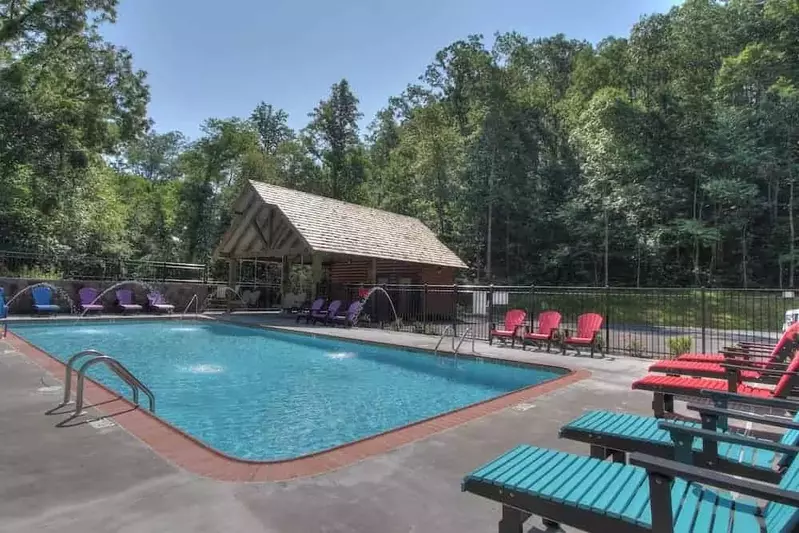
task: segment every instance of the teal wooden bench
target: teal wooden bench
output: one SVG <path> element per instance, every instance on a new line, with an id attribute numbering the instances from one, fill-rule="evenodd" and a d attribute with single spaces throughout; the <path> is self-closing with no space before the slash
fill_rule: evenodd
<path id="1" fill-rule="evenodd" d="M 630 465 L 521 444 L 466 476 L 461 489 L 502 504 L 502 517 L 499 523 L 498 533 L 522 533 L 523 523 L 533 515 L 543 517 L 546 526 L 568 525 L 592 533 L 790 533 L 799 531 L 799 459 L 792 462 L 779 485 L 744 479 L 678 462 L 637 453 L 630 454 Z M 761 506 L 754 498 L 768 502 Z"/>
<path id="2" fill-rule="evenodd" d="M 591 411 L 560 428 L 559 437 L 589 443 L 591 456 L 602 459 L 612 457 L 614 461 L 625 462 L 627 453 L 640 452 L 709 468 L 717 468 L 728 473 L 775 483 L 779 482 L 786 466 L 799 452 L 799 413 L 791 420 L 784 418 L 748 413 L 709 406 L 690 404 L 687 409 L 700 412 L 701 422 L 677 420 L 669 422 L 653 417 L 606 411 Z M 752 437 L 725 430 L 729 419 L 755 422 L 786 430 L 778 441 Z M 709 433 L 721 433 L 711 438 L 705 438 Z"/>

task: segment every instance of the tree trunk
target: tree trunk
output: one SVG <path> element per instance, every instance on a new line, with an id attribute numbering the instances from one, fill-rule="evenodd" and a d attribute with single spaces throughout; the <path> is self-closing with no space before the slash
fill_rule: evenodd
<path id="1" fill-rule="evenodd" d="M 639 235 L 636 240 L 636 288 L 640 288 L 641 270 L 641 239 Z"/>
<path id="2" fill-rule="evenodd" d="M 604 286 L 607 287 L 609 286 L 609 217 L 607 207 L 605 210 L 605 223 L 604 246 Z"/>
<path id="3" fill-rule="evenodd" d="M 507 280 L 511 272 L 510 263 L 510 244 L 511 246 L 510 237 L 510 213 L 506 205 L 505 235 L 506 233 L 505 246 L 505 279 Z"/>
<path id="4" fill-rule="evenodd" d="M 694 236 L 693 272 L 694 271 L 695 282 L 698 287 L 702 285 L 699 275 L 699 241 L 697 236 Z M 693 198 L 693 219 L 699 221 L 698 214 L 697 204 L 698 200 L 698 194 L 699 184 L 698 179 L 696 177 Z"/>
<path id="5" fill-rule="evenodd" d="M 486 276 L 489 283 L 492 281 L 492 264 L 491 260 L 492 256 L 492 229 L 493 207 L 493 181 L 495 150 L 492 154 L 491 165 L 488 176 L 488 211 L 487 232 L 486 255 Z"/>
<path id="6" fill-rule="evenodd" d="M 792 172 L 789 175 L 789 202 L 788 206 L 789 224 L 790 237 L 789 250 L 790 257 L 789 268 L 789 288 L 794 289 L 795 261 L 795 226 L 793 213 L 794 207 L 793 208 L 794 200 L 794 185 L 792 177 Z"/>
<path id="7" fill-rule="evenodd" d="M 747 244 L 747 238 L 746 225 L 743 226 L 741 233 L 741 248 L 742 250 L 741 267 L 743 288 L 746 289 L 748 285 Z"/>

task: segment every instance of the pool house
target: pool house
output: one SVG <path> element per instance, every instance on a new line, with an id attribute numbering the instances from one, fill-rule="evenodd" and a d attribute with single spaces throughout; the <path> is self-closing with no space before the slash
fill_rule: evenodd
<path id="1" fill-rule="evenodd" d="M 215 256 L 229 261 L 229 286 L 237 286 L 240 262 L 255 260 L 274 264 L 280 268 L 280 291 L 283 308 L 292 303 L 321 295 L 330 298 L 350 299 L 355 288 L 377 285 L 453 285 L 459 271 L 467 267 L 461 259 L 437 238 L 427 226 L 415 218 L 255 181 L 249 181 L 233 205 L 233 218 L 215 251 Z M 445 313 L 454 306 L 450 295 L 429 295 L 425 303 L 426 311 L 435 314 Z M 301 264 L 311 273 L 292 286 L 291 269 Z M 399 302 L 400 307 L 415 306 L 416 302 Z"/>

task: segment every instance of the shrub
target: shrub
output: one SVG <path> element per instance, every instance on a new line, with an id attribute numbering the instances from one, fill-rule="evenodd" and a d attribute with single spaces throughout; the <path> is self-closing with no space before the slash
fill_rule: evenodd
<path id="1" fill-rule="evenodd" d="M 632 338 L 630 335 L 625 338 L 624 348 L 626 352 L 630 355 L 634 357 L 644 357 L 645 349 L 644 343 L 637 339 Z"/>
<path id="2" fill-rule="evenodd" d="M 668 344 L 670 355 L 675 358 L 683 354 L 690 352 L 692 345 L 693 339 L 690 337 L 676 337 L 668 339 Z"/>

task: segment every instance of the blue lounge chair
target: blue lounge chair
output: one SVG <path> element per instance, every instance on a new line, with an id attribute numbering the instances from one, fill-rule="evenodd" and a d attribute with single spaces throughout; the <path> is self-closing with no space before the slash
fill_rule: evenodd
<path id="1" fill-rule="evenodd" d="M 301 318 L 305 318 L 306 324 L 310 322 L 312 316 L 316 313 L 321 311 L 325 303 L 325 298 L 317 298 L 310 307 L 311 308 L 301 309 L 296 317 L 296 321 L 298 324 Z"/>
<path id="2" fill-rule="evenodd" d="M 703 467 L 719 469 L 724 472 L 769 482 L 778 482 L 784 468 L 799 452 L 799 414 L 792 420 L 784 418 L 729 410 L 709 406 L 688 404 L 688 409 L 698 411 L 702 422 L 686 421 L 667 422 L 658 418 L 606 411 L 591 411 L 560 428 L 560 437 L 589 443 L 591 456 L 602 459 L 612 457 L 615 461 L 626 462 L 626 453 L 638 452 L 681 461 Z M 728 419 L 750 421 L 787 430 L 777 442 L 766 439 L 754 439 L 732 431 L 726 431 L 725 442 L 703 441 L 704 432 L 725 431 Z"/>
<path id="3" fill-rule="evenodd" d="M 630 465 L 521 444 L 466 476 L 461 489 L 502 504 L 502 518 L 499 523 L 498 533 L 522 533 L 524 522 L 533 515 L 541 516 L 548 528 L 565 524 L 587 532 L 608 533 L 737 533 L 787 533 L 799 531 L 799 459 L 793 460 L 778 485 L 748 480 L 666 459 L 635 453 L 630 456 Z M 756 498 L 769 502 L 762 506 L 750 498 Z M 732 496 L 731 491 L 747 497 Z"/>
<path id="4" fill-rule="evenodd" d="M 7 323 L 8 313 L 8 307 L 5 302 L 4 290 L 0 287 L 0 318 L 3 322 L 3 337 L 5 338 L 7 334 L 8 327 Z"/>
<path id="5" fill-rule="evenodd" d="M 313 325 L 318 322 L 322 322 L 326 326 L 338 312 L 342 304 L 342 300 L 335 300 L 330 303 L 327 309 L 311 313 L 310 319 Z"/>
<path id="6" fill-rule="evenodd" d="M 43 286 L 33 288 L 32 293 L 33 300 L 34 302 L 33 307 L 37 312 L 54 313 L 58 313 L 61 307 L 52 303 L 52 291 L 49 287 Z"/>

